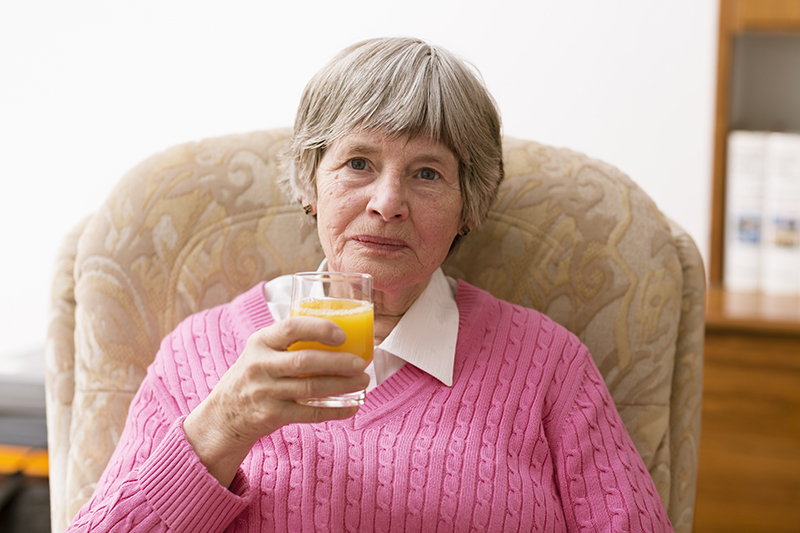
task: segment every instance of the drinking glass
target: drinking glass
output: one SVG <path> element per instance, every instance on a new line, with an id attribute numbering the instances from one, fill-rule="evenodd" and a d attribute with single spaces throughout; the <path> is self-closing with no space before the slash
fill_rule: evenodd
<path id="1" fill-rule="evenodd" d="M 366 274 L 330 272 L 304 272 L 293 274 L 291 307 L 290 316 L 309 316 L 326 318 L 340 325 L 346 334 L 346 341 L 341 346 L 330 346 L 311 341 L 302 341 L 291 344 L 288 350 L 315 349 L 328 351 L 353 353 L 371 363 L 373 355 L 373 331 L 374 323 L 372 277 Z M 366 392 L 362 391 L 336 396 L 298 400 L 301 404 L 314 406 L 337 407 L 360 405 L 364 403 Z"/>

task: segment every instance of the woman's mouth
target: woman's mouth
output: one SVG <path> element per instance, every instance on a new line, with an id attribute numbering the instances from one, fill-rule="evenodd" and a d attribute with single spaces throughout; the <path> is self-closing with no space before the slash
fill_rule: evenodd
<path id="1" fill-rule="evenodd" d="M 372 249 L 378 251 L 395 251 L 407 247 L 407 243 L 403 240 L 370 235 L 358 235 L 353 238 L 353 240 L 369 249 Z"/>

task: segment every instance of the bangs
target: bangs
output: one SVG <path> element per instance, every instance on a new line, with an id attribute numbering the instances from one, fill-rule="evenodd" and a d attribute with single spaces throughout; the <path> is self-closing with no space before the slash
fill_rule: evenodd
<path id="1" fill-rule="evenodd" d="M 454 149 L 453 132 L 448 130 L 446 118 L 449 114 L 444 101 L 435 53 L 428 44 L 420 43 L 418 45 L 397 50 L 376 50 L 374 54 L 361 55 L 359 63 L 349 62 L 346 82 L 340 85 L 339 99 L 337 113 L 331 124 L 328 140 L 334 140 L 354 131 L 370 131 L 379 130 L 393 136 L 417 137 L 421 134 Z"/>

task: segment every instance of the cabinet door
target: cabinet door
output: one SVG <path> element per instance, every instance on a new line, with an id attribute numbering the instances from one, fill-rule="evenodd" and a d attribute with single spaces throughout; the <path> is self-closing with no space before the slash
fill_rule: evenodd
<path id="1" fill-rule="evenodd" d="M 706 335 L 703 412 L 695 520 L 695 533 L 748 531 L 771 532 L 800 531 L 800 336 L 784 335 L 764 335 L 710 331 Z"/>

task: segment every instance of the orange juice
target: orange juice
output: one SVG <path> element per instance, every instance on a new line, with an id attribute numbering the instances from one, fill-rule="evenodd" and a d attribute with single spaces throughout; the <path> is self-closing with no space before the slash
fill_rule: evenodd
<path id="1" fill-rule="evenodd" d="M 288 350 L 315 349 L 352 353 L 361 357 L 367 361 L 371 361 L 373 356 L 373 305 L 369 302 L 354 300 L 331 298 L 322 298 L 318 299 L 308 299 L 292 305 L 291 316 L 306 316 L 326 318 L 340 325 L 346 334 L 346 341 L 341 346 L 330 346 L 315 342 L 303 341 L 292 344 Z"/>

